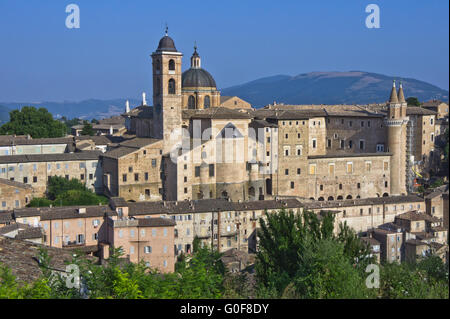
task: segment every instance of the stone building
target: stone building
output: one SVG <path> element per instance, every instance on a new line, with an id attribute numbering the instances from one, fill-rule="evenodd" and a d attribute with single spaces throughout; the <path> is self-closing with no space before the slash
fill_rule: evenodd
<path id="1" fill-rule="evenodd" d="M 69 137 L 59 138 L 41 138 L 33 139 L 29 136 L 19 136 L 5 135 L 0 137 L 0 157 L 4 155 L 21 155 L 44 154 L 58 154 L 73 151 L 73 139 Z"/>
<path id="2" fill-rule="evenodd" d="M 133 200 L 137 201 L 148 200 L 162 200 L 162 181 L 161 177 L 162 165 L 162 152 L 163 144 L 161 140 L 146 138 L 137 138 L 130 140 L 124 141 L 114 148 L 101 155 L 103 170 L 103 181 L 105 188 L 105 193 L 112 197 L 122 197 L 127 200 Z"/>
<path id="3" fill-rule="evenodd" d="M 427 101 L 422 103 L 421 107 L 435 112 L 437 113 L 437 119 L 441 119 L 449 116 L 449 107 L 448 103 L 442 102 L 443 101 L 432 99 L 434 100 Z"/>
<path id="4" fill-rule="evenodd" d="M 18 182 L 33 186 L 35 197 L 43 197 L 47 188 L 47 182 L 49 177 L 54 176 L 59 176 L 67 178 L 65 179 L 77 178 L 88 188 L 98 193 L 103 193 L 102 168 L 100 161 L 100 151 L 85 151 L 87 152 L 48 154 L 16 155 L 0 156 L 0 178 Z"/>
<path id="5" fill-rule="evenodd" d="M 33 197 L 33 189 L 30 185 L 6 179 L 0 178 L 0 211 L 7 210 L 11 210 L 14 208 L 21 208 L 28 204 Z"/>

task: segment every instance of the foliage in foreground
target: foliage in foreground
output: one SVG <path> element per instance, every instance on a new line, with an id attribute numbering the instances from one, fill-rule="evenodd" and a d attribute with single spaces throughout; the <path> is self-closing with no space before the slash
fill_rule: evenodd
<path id="1" fill-rule="evenodd" d="M 367 265 L 373 263 L 368 247 L 363 245 L 353 230 L 344 224 L 340 224 L 338 234 L 333 234 L 334 217 L 331 213 L 327 213 L 321 218 L 310 212 L 295 214 L 291 212 L 283 211 L 267 215 L 267 221 L 260 220 L 261 227 L 259 249 L 256 265 L 259 297 L 266 298 L 407 298 L 448 298 L 448 269 L 438 257 L 430 257 L 415 265 L 406 263 L 380 265 L 380 289 L 367 288 L 366 279 L 369 274 L 365 272 Z"/>
<path id="2" fill-rule="evenodd" d="M 50 271 L 50 259 L 45 249 L 41 249 L 38 258 L 43 275 L 33 283 L 19 283 L 9 269 L 0 265 L 0 298 L 20 299 L 25 298 L 95 298 L 105 299 L 178 298 L 188 299 L 217 298 L 391 298 L 449 298 L 448 287 L 448 265 L 444 265 L 438 257 L 430 256 L 414 264 L 403 263 L 384 264 L 380 265 L 380 288 L 366 288 L 366 279 L 365 266 L 373 261 L 367 256 L 367 247 L 363 246 L 352 230 L 345 225 L 341 225 L 339 232 L 334 235 L 331 226 L 335 219 L 329 214 L 320 219 L 310 214 L 298 215 L 282 211 L 267 217 L 267 222 L 262 223 L 262 231 L 256 267 L 257 273 L 256 278 L 248 273 L 232 274 L 227 272 L 221 260 L 221 254 L 208 248 L 199 248 L 198 240 L 194 240 L 194 251 L 192 255 L 182 256 L 176 265 L 175 273 L 163 274 L 154 269 L 146 267 L 144 263 L 132 264 L 123 262 L 121 248 L 114 249 L 106 265 L 93 264 L 91 260 L 79 257 L 76 253 L 70 263 L 78 266 L 80 270 L 82 289 L 67 288 L 66 280 Z"/>

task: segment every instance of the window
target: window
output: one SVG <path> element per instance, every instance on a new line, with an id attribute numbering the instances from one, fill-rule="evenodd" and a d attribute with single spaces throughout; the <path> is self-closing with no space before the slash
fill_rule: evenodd
<path id="1" fill-rule="evenodd" d="M 316 164 L 310 164 L 309 168 L 310 174 L 311 175 L 315 175 L 316 168 Z"/>
<path id="2" fill-rule="evenodd" d="M 293 189 L 295 188 L 295 184 L 292 180 L 290 183 L 290 188 Z"/>
<path id="3" fill-rule="evenodd" d="M 195 106 L 196 102 L 194 101 L 196 101 L 194 96 L 192 94 L 190 97 L 189 95 L 188 102 L 188 107 L 189 109 L 193 109 L 197 108 Z"/>
<path id="4" fill-rule="evenodd" d="M 79 167 L 80 169 L 84 169 L 85 167 L 85 163 L 79 163 Z"/>
<path id="5" fill-rule="evenodd" d="M 210 98 L 207 94 L 207 96 L 205 96 L 204 101 L 204 107 L 205 109 L 210 107 Z"/>
<path id="6" fill-rule="evenodd" d="M 384 162 L 383 165 L 383 169 L 384 171 L 388 171 L 389 167 L 389 162 Z"/>
<path id="7" fill-rule="evenodd" d="M 353 164 L 352 162 L 348 162 L 347 165 L 347 173 L 349 174 L 353 173 Z"/>
<path id="8" fill-rule="evenodd" d="M 320 185 L 320 191 L 323 191 L 323 185 Z"/>
<path id="9" fill-rule="evenodd" d="M 84 174 L 80 174 L 80 180 L 84 180 L 85 175 Z"/>
<path id="10" fill-rule="evenodd" d="M 360 189 L 361 188 L 361 184 L 359 183 L 357 183 L 357 188 Z"/>
<path id="11" fill-rule="evenodd" d="M 335 164 L 329 164 L 329 173 L 330 175 L 334 175 L 335 169 Z"/>
<path id="12" fill-rule="evenodd" d="M 195 177 L 199 177 L 200 175 L 200 166 L 196 166 L 195 169 Z"/>
<path id="13" fill-rule="evenodd" d="M 352 127 L 352 121 L 349 121 L 349 127 Z"/>
<path id="14" fill-rule="evenodd" d="M 285 175 L 289 175 L 289 169 L 285 169 Z"/>
<path id="15" fill-rule="evenodd" d="M 302 154 L 302 149 L 301 145 L 297 145 L 296 148 L 297 156 L 301 156 Z"/>
<path id="16" fill-rule="evenodd" d="M 341 184 L 339 184 L 339 190 L 342 190 L 343 189 L 343 185 Z"/>
<path id="17" fill-rule="evenodd" d="M 284 152 L 285 156 L 289 156 L 290 152 L 290 146 L 284 146 Z"/>
<path id="18" fill-rule="evenodd" d="M 285 138 L 288 139 L 288 134 L 285 134 Z"/>
<path id="19" fill-rule="evenodd" d="M 135 181 L 139 181 L 139 174 L 137 173 L 134 174 L 134 179 Z"/>
<path id="20" fill-rule="evenodd" d="M 330 148 L 332 147 L 332 143 L 331 139 L 328 139 L 327 142 L 327 147 Z"/>
<path id="21" fill-rule="evenodd" d="M 170 71 L 175 71 L 175 63 L 173 59 L 170 59 L 169 62 L 168 67 Z"/>
<path id="22" fill-rule="evenodd" d="M 300 175 L 301 173 L 301 169 L 299 168 L 297 168 L 297 175 Z"/>
<path id="23" fill-rule="evenodd" d="M 209 176 L 212 177 L 214 176 L 214 172 L 215 172 L 214 168 L 214 164 L 209 164 Z"/>
<path id="24" fill-rule="evenodd" d="M 145 246 L 144 249 L 144 253 L 149 254 L 152 252 L 152 247 L 150 246 Z"/>
<path id="25" fill-rule="evenodd" d="M 127 174 L 123 174 L 122 178 L 123 182 L 126 182 L 127 180 Z"/>
<path id="26" fill-rule="evenodd" d="M 145 196 L 150 197 L 151 193 L 150 194 L 150 189 L 145 189 Z"/>
<path id="27" fill-rule="evenodd" d="M 152 236 L 155 237 L 156 237 L 157 233 L 156 229 L 152 229 Z"/>
<path id="28" fill-rule="evenodd" d="M 351 148 L 352 150 L 353 142 L 351 139 L 348 144 L 350 150 Z"/>
<path id="29" fill-rule="evenodd" d="M 38 180 L 36 176 L 34 176 L 33 179 L 33 183 L 37 183 Z"/>
<path id="30" fill-rule="evenodd" d="M 157 160 L 156 159 L 152 159 L 152 167 L 156 167 L 157 165 Z"/>
<path id="31" fill-rule="evenodd" d="M 345 140 L 341 139 L 340 142 L 340 147 L 342 150 L 345 146 Z"/>
<path id="32" fill-rule="evenodd" d="M 377 152 L 384 152 L 384 145 L 382 144 L 377 144 L 376 149 Z"/>
<path id="33" fill-rule="evenodd" d="M 175 84 L 175 80 L 174 79 L 170 79 L 168 82 L 168 94 L 175 94 L 176 92 Z"/>
<path id="34" fill-rule="evenodd" d="M 26 177 L 23 178 L 23 183 L 26 183 L 24 184 L 28 183 L 28 178 Z"/>
<path id="35" fill-rule="evenodd" d="M 361 121 L 360 123 L 361 127 L 364 127 L 364 121 Z"/>
<path id="36" fill-rule="evenodd" d="M 317 140 L 316 139 L 312 139 L 312 148 L 316 149 L 315 148 L 317 147 Z"/>
<path id="37" fill-rule="evenodd" d="M 89 180 L 92 180 L 93 178 L 93 174 L 89 174 Z"/>
<path id="38" fill-rule="evenodd" d="M 372 164 L 371 162 L 367 162 L 365 163 L 366 169 L 366 171 L 369 172 L 371 171 L 371 165 L 372 167 L 371 163 Z"/>
<path id="39" fill-rule="evenodd" d="M 362 150 L 364 150 L 364 140 L 360 140 L 359 143 L 359 148 Z"/>

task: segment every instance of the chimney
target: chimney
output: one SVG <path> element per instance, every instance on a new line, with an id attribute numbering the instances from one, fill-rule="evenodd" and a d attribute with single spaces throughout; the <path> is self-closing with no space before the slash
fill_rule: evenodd
<path id="1" fill-rule="evenodd" d="M 127 113 L 131 112 L 130 111 L 129 101 L 127 99 L 126 103 L 126 107 L 125 112 Z"/>
<path id="2" fill-rule="evenodd" d="M 146 94 L 144 91 L 142 94 L 142 105 L 145 105 L 146 107 L 147 103 L 146 98 Z"/>
<path id="3" fill-rule="evenodd" d="M 109 131 L 110 135 L 113 135 L 113 127 L 111 124 L 110 127 Z"/>

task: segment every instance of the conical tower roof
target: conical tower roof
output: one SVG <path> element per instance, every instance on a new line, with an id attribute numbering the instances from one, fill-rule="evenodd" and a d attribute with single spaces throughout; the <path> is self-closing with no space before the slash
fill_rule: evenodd
<path id="1" fill-rule="evenodd" d="M 404 103 L 406 102 L 403 90 L 402 83 L 401 81 L 400 84 L 398 94 L 398 99 L 400 103 Z"/>
<path id="2" fill-rule="evenodd" d="M 393 86 L 391 91 L 389 103 L 397 103 L 399 102 L 398 99 L 395 83 L 395 79 L 393 82 Z"/>

